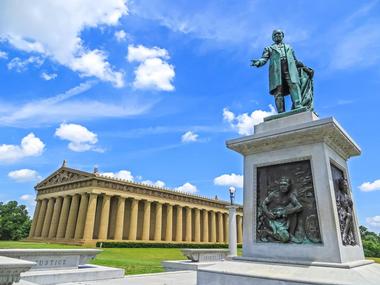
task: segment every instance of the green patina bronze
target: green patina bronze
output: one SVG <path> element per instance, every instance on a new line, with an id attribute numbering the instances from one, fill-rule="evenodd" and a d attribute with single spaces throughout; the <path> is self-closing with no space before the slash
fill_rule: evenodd
<path id="1" fill-rule="evenodd" d="M 265 48 L 261 58 L 256 60 L 252 60 L 251 66 L 260 67 L 266 64 L 268 60 L 270 61 L 269 68 L 269 93 L 275 97 L 275 102 L 278 113 L 285 113 L 285 102 L 284 97 L 290 94 L 292 102 L 292 110 L 313 110 L 313 79 L 314 71 L 310 68 L 306 67 L 303 63 L 297 60 L 294 50 L 290 45 L 283 43 L 284 33 L 280 30 L 274 30 L 272 34 L 273 44 Z"/>

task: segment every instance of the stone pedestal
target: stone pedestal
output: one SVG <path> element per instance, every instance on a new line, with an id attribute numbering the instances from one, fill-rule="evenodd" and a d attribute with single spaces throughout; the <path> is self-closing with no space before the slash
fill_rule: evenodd
<path id="1" fill-rule="evenodd" d="M 350 157 L 359 155 L 361 151 L 359 147 L 333 118 L 319 119 L 313 112 L 305 112 L 267 121 L 256 126 L 254 135 L 227 141 L 227 147 L 244 155 L 244 216 L 243 257 L 198 270 L 198 284 L 373 284 L 377 284 L 380 273 L 380 266 L 364 260 L 362 245 L 354 205 L 350 205 L 352 225 L 347 239 L 347 233 L 343 240 L 343 224 L 346 218 L 342 213 L 338 185 L 339 177 L 345 177 L 349 181 L 347 161 Z M 285 203 L 283 208 L 291 208 L 291 215 L 288 211 L 284 217 L 281 208 L 275 218 L 269 218 L 265 208 L 272 207 L 272 214 L 276 210 L 273 206 L 278 198 L 281 183 L 289 185 L 289 202 Z M 361 270 L 369 275 L 364 279 L 360 279 Z M 351 276 L 352 282 L 346 279 L 344 272 Z M 348 189 L 347 197 L 352 197 L 350 189 Z M 359 279 L 366 283 L 357 283 Z M 298 275 L 308 277 L 302 279 Z"/>
<path id="2" fill-rule="evenodd" d="M 28 261 L 11 258 L 3 256 L 0 256 L 0 285 L 10 285 L 14 283 L 16 283 L 20 281 L 20 274 L 23 272 L 30 270 L 31 267 L 35 265 L 35 263 Z"/>
<path id="3" fill-rule="evenodd" d="M 238 207 L 239 206 L 232 205 L 231 206 L 227 206 L 227 207 L 229 210 L 229 258 L 231 258 L 237 256 L 237 238 L 236 219 L 236 210 Z"/>

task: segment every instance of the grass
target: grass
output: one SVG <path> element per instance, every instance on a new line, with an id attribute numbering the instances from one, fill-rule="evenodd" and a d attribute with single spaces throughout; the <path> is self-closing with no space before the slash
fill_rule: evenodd
<path id="1" fill-rule="evenodd" d="M 102 248 L 103 252 L 97 255 L 97 256 L 91 263 L 93 264 L 114 267 L 125 269 L 126 275 L 137 274 L 152 273 L 163 272 L 164 270 L 161 265 L 161 261 L 166 260 L 178 260 L 185 259 L 179 248 Z M 0 248 L 84 248 L 80 246 L 65 245 L 61 244 L 43 243 L 20 242 L 10 241 L 0 241 Z M 380 263 L 380 258 L 367 258 L 375 260 L 378 263 Z M 241 248 L 238 249 L 238 254 L 241 255 Z"/>
<path id="2" fill-rule="evenodd" d="M 161 265 L 161 261 L 166 260 L 177 260 L 186 259 L 178 248 L 102 248 L 103 252 L 97 255 L 95 259 L 90 262 L 93 264 L 114 267 L 125 269 L 126 274 L 138 274 L 162 272 L 165 271 Z M 81 248 L 81 246 L 76 246 L 59 244 L 45 243 L 19 242 L 11 241 L 0 241 L 0 248 Z"/>

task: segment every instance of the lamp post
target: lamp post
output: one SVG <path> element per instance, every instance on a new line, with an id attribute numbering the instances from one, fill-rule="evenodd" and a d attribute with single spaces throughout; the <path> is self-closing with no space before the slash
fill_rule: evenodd
<path id="1" fill-rule="evenodd" d="M 232 257 L 237 256 L 237 240 L 236 219 L 236 210 L 239 206 L 234 205 L 235 194 L 236 190 L 235 187 L 230 187 L 229 189 L 231 205 L 226 207 L 229 209 L 229 248 L 230 254 L 229 252 L 229 257 Z"/>
<path id="2" fill-rule="evenodd" d="M 232 185 L 229 189 L 230 196 L 231 206 L 234 205 L 235 194 L 236 190 L 234 186 L 233 188 Z"/>

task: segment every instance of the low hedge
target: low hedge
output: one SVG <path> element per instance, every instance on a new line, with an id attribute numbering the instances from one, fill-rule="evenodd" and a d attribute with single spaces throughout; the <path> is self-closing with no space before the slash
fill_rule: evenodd
<path id="1" fill-rule="evenodd" d="M 216 244 L 194 243 L 168 243 L 142 242 L 97 242 L 95 247 L 110 248 L 228 248 L 228 244 Z M 243 246 L 240 244 L 237 245 L 240 249 Z"/>

